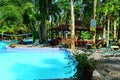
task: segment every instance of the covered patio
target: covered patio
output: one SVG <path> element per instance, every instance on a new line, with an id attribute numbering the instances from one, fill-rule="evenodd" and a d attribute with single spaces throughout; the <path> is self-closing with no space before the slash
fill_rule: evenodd
<path id="1" fill-rule="evenodd" d="M 80 38 L 81 34 L 81 31 L 88 31 L 91 35 L 90 28 L 90 24 L 83 25 L 85 24 L 83 22 L 79 20 L 75 20 L 75 39 L 74 39 L 77 47 L 78 46 L 85 46 L 85 44 L 92 44 L 92 39 L 86 40 L 84 40 Z M 58 36 L 62 38 L 61 42 L 62 44 L 66 44 L 70 45 L 71 39 L 71 26 L 67 24 L 62 24 L 56 27 L 51 29 L 53 33 L 54 32 L 56 35 L 57 36 Z M 96 30 L 96 34 L 102 33 L 103 32 L 103 28 L 102 27 L 98 27 L 97 25 Z M 96 39 L 96 44 L 98 41 L 98 39 Z M 58 34 L 61 32 L 62 35 Z"/>

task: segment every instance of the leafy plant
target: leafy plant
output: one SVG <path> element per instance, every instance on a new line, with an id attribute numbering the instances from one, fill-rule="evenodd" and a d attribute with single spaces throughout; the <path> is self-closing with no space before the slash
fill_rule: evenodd
<path id="1" fill-rule="evenodd" d="M 81 31 L 81 35 L 80 38 L 85 39 L 90 39 L 91 38 L 91 34 L 87 31 Z"/>
<path id="2" fill-rule="evenodd" d="M 84 53 L 80 54 L 79 55 L 76 51 L 76 54 L 74 56 L 75 59 L 74 59 L 70 57 L 69 56 L 70 60 L 70 64 L 69 62 L 68 66 L 75 65 L 76 64 L 75 68 L 72 70 L 76 73 L 73 75 L 73 78 L 77 78 L 77 80 L 91 80 L 92 78 L 93 71 L 95 70 L 96 66 L 95 66 L 97 62 L 97 61 L 92 58 L 88 58 L 87 54 Z"/>
<path id="3" fill-rule="evenodd" d="M 88 59 L 87 54 L 82 53 L 84 54 L 79 54 L 75 55 L 75 58 L 78 63 L 76 67 L 77 71 L 76 70 L 75 76 L 76 76 L 78 80 L 91 80 L 92 79 L 92 75 L 95 68 L 95 60 L 91 58 L 89 58 Z"/>

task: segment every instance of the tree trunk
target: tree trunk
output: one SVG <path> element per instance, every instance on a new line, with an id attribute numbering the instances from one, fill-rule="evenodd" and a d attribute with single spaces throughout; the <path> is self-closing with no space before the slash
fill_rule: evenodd
<path id="1" fill-rule="evenodd" d="M 48 6 L 47 8 L 48 1 L 46 0 L 45 0 L 44 7 L 45 7 L 42 13 L 43 13 L 44 17 L 43 24 L 42 35 L 42 39 L 44 42 L 47 38 L 47 27 L 46 23 L 48 14 L 47 11 Z"/>
<path id="2" fill-rule="evenodd" d="M 43 26 L 44 24 L 44 26 L 42 30 L 42 38 L 44 42 L 47 38 L 47 28 L 46 21 L 45 19 Z"/>
<path id="3" fill-rule="evenodd" d="M 116 41 L 116 20 L 114 20 L 114 35 L 113 38 L 114 36 L 114 41 Z"/>
<path id="4" fill-rule="evenodd" d="M 93 44 L 94 44 L 93 48 L 96 48 L 96 28 L 93 34 Z M 96 18 L 96 12 L 97 0 L 94 0 L 94 21 Z"/>
<path id="5" fill-rule="evenodd" d="M 118 33 L 118 40 L 120 40 L 120 9 L 119 11 L 119 22 Z"/>
<path id="6" fill-rule="evenodd" d="M 110 26 L 110 18 L 108 14 L 108 19 L 107 30 L 107 46 L 109 46 L 109 38 Z"/>
<path id="7" fill-rule="evenodd" d="M 94 0 L 94 20 L 96 17 L 96 12 L 97 0 Z"/>
<path id="8" fill-rule="evenodd" d="M 74 3 L 73 5 L 74 0 L 71 0 L 71 16 L 72 24 L 71 28 L 72 26 L 71 35 L 71 49 L 75 49 L 75 26 L 74 13 Z"/>
<path id="9" fill-rule="evenodd" d="M 41 43 L 42 41 L 42 31 L 40 23 L 38 26 L 38 33 L 40 40 Z"/>
<path id="10" fill-rule="evenodd" d="M 114 37 L 114 42 L 115 42 L 117 38 L 116 33 L 117 33 L 116 30 L 116 24 L 117 20 L 115 18 L 114 21 L 114 34 L 113 39 Z M 117 13 L 115 12 L 116 10 L 116 3 L 114 6 L 114 13 Z M 116 2 L 116 0 L 113 1 Z M 116 18 L 115 15 L 114 17 Z"/>
<path id="11" fill-rule="evenodd" d="M 104 24 L 103 31 L 103 46 L 105 46 L 106 42 L 106 26 Z"/>

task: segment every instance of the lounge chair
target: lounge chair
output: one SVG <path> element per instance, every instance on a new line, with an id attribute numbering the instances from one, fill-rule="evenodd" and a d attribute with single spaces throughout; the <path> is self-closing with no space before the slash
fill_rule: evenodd
<path id="1" fill-rule="evenodd" d="M 113 43 L 112 41 L 107 48 L 106 47 L 105 52 L 103 49 L 102 56 L 115 56 L 113 57 L 120 55 L 120 50 L 114 50 L 110 47 L 114 44 Z"/>
<path id="2" fill-rule="evenodd" d="M 18 44 L 24 44 L 24 42 L 22 38 L 18 38 Z"/>
<path id="3" fill-rule="evenodd" d="M 33 44 L 28 46 L 29 47 L 33 47 L 39 45 L 39 41 L 41 41 L 39 39 L 35 39 L 35 40 Z"/>
<path id="4" fill-rule="evenodd" d="M 112 50 L 114 51 L 110 51 L 102 53 L 101 56 L 103 56 L 106 57 L 104 56 L 109 57 L 115 57 L 120 56 L 120 50 Z"/>
<path id="5" fill-rule="evenodd" d="M 113 57 L 115 57 L 120 56 L 120 50 L 118 50 L 114 52 Z"/>
<path id="6" fill-rule="evenodd" d="M 48 40 L 47 39 L 44 43 L 39 45 L 41 47 L 50 46 L 50 44 Z"/>
<path id="7" fill-rule="evenodd" d="M 44 46 L 50 46 L 50 44 L 48 40 L 47 39 L 44 43 Z"/>
<path id="8" fill-rule="evenodd" d="M 94 52 L 98 52 L 104 54 L 109 51 L 112 51 L 111 45 L 112 47 L 113 43 L 114 42 L 110 42 L 110 44 L 106 47 L 95 49 L 90 49 Z"/>
<path id="9" fill-rule="evenodd" d="M 111 45 L 112 46 L 113 44 L 112 40 L 109 45 L 106 47 L 102 48 L 94 49 L 94 51 L 102 52 L 104 55 L 105 52 L 112 51 Z"/>
<path id="10" fill-rule="evenodd" d="M 35 46 L 39 45 L 39 41 L 41 41 L 39 39 L 35 39 L 34 44 L 33 42 L 33 46 Z"/>

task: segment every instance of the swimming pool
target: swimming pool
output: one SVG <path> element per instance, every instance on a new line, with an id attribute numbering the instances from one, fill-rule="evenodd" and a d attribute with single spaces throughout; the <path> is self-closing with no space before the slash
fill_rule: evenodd
<path id="1" fill-rule="evenodd" d="M 0 42 L 0 49 L 4 48 L 4 47 L 8 44 L 1 41 Z"/>
<path id="2" fill-rule="evenodd" d="M 4 49 L 0 50 L 0 79 L 3 80 L 35 80 L 54 79 L 59 79 L 70 78 L 74 73 L 75 72 L 67 73 L 70 71 L 74 68 L 74 66 L 66 67 L 69 61 L 69 59 L 65 59 L 70 54 L 66 49 L 52 48 L 6 48 L 8 49 Z"/>

